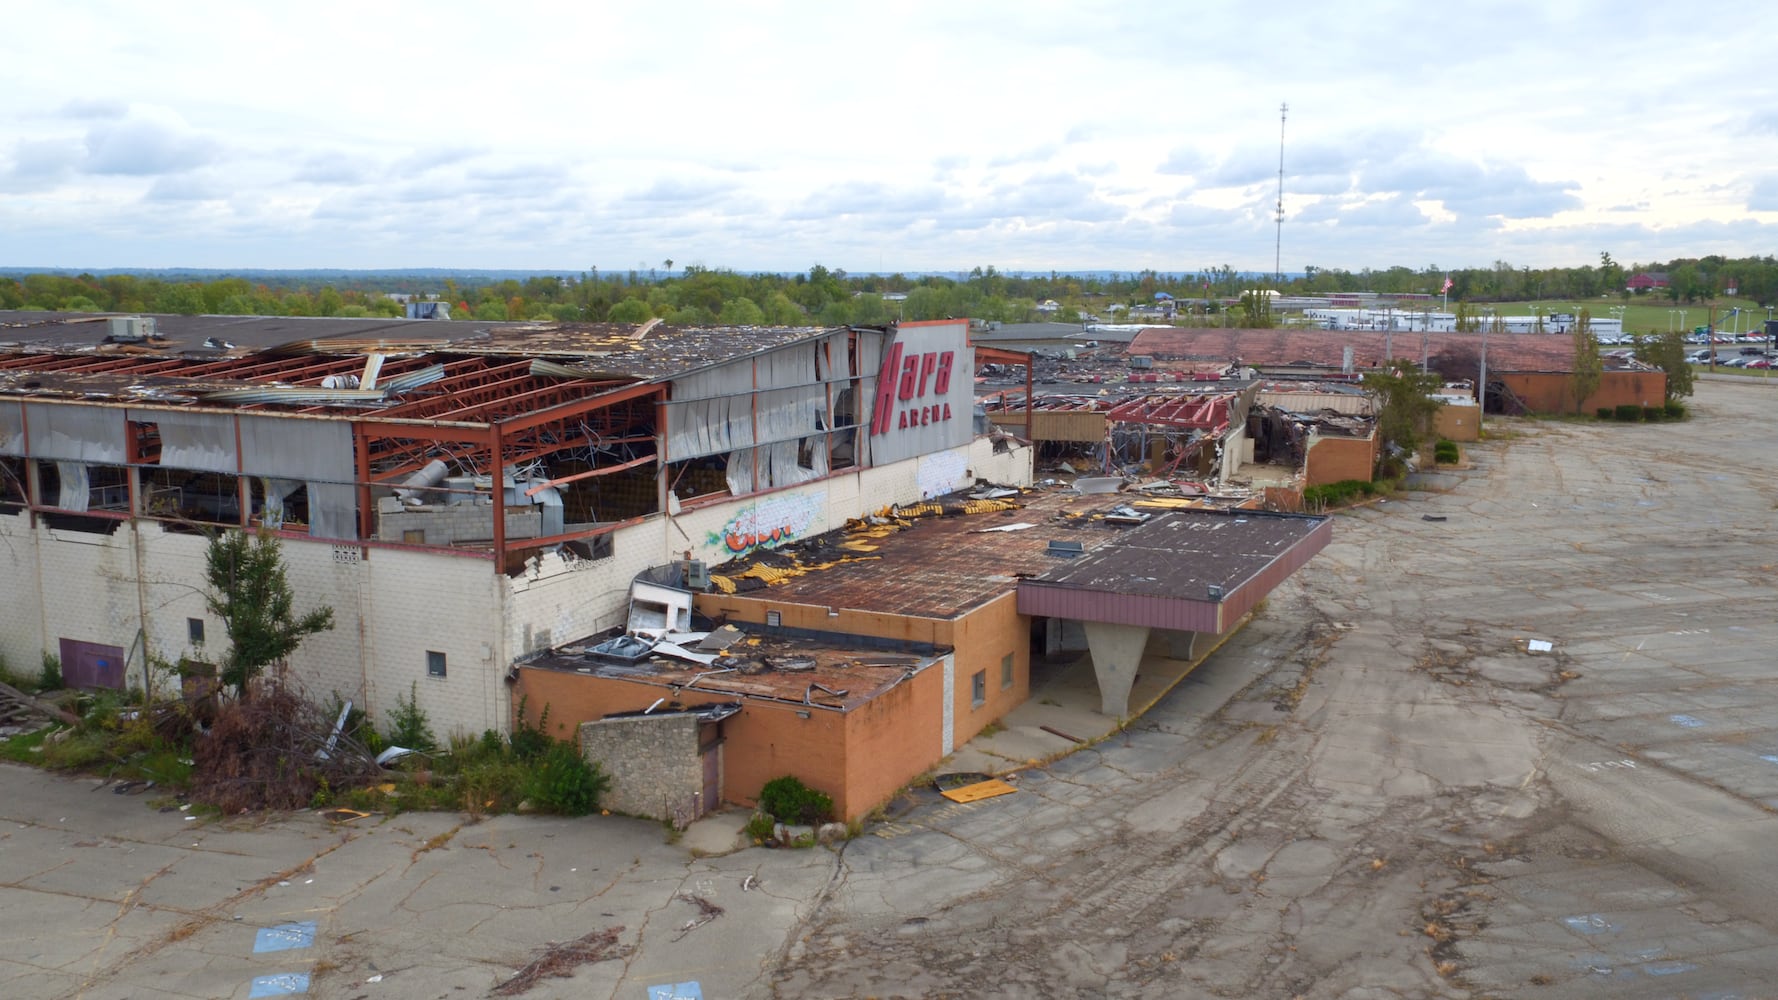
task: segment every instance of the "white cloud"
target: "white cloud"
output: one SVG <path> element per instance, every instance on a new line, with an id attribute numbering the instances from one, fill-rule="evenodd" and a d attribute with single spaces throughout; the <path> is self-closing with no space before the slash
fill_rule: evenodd
<path id="1" fill-rule="evenodd" d="M 420 5 L 247 5 L 224 19 L 198 9 L 26 0 L 7 22 L 18 37 L 83 39 L 78 61 L 56 46 L 15 47 L 0 76 L 0 264 L 149 265 L 583 267 L 594 261 L 694 260 L 719 267 L 801 270 L 817 259 L 848 270 L 1084 267 L 1189 269 L 1212 262 L 1271 269 L 1281 101 L 1291 105 L 1284 141 L 1285 260 L 1354 269 L 1438 259 L 1452 265 L 1586 263 L 1607 246 L 1619 259 L 1772 252 L 1778 181 L 1746 174 L 1778 159 L 1778 90 L 1759 73 L 1739 73 L 1725 98 L 1722 24 L 1744 38 L 1778 37 L 1778 7 L 1703 0 L 1657 31 L 1607 30 L 1626 14 L 1602 0 L 1439 9 L 1386 0 L 1335 6 L 1287 0 L 1258 27 L 1250 10 L 1121 0 L 988 0 L 877 11 L 799 0 L 759 7 L 706 1 L 488 14 L 463 0 Z M 416 24 L 473 26 L 473 30 L 416 30 Z"/>

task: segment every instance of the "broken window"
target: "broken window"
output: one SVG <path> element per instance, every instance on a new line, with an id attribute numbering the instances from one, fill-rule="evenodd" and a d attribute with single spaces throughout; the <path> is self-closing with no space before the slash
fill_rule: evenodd
<path id="1" fill-rule="evenodd" d="M 25 483 L 25 461 L 20 458 L 0 456 L 0 513 L 16 513 L 28 503 L 28 495 Z"/>
<path id="2" fill-rule="evenodd" d="M 986 670 L 974 672 L 972 679 L 972 708 L 980 708 L 985 704 L 987 687 Z"/>
<path id="3" fill-rule="evenodd" d="M 1014 683 L 1014 656 L 1011 652 L 1003 656 L 1001 663 L 1001 689 L 1010 689 Z"/>
<path id="4" fill-rule="evenodd" d="M 429 677 L 443 678 L 447 676 L 446 654 L 438 651 L 426 651 L 427 673 Z"/>

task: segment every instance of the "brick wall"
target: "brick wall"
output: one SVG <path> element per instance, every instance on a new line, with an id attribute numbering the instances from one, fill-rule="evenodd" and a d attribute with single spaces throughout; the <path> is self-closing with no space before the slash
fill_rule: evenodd
<path id="1" fill-rule="evenodd" d="M 1590 415 L 1598 408 L 1629 404 L 1641 406 L 1660 406 L 1665 401 L 1665 372 L 1608 371 L 1602 373 L 1598 390 L 1581 403 L 1580 413 Z M 1571 375 L 1563 373 L 1512 373 L 1490 373 L 1490 380 L 1498 380 L 1512 390 L 1532 412 L 1543 413 L 1574 412 Z"/>
<path id="2" fill-rule="evenodd" d="M 1377 442 L 1374 434 L 1367 438 L 1352 438 L 1340 436 L 1315 434 L 1310 437 L 1305 462 L 1305 484 L 1312 486 L 1348 480 L 1370 481 L 1375 465 Z"/>
<path id="3" fill-rule="evenodd" d="M 947 755 L 943 745 L 942 705 L 945 696 L 943 668 L 934 664 L 845 716 L 846 729 L 844 799 L 836 799 L 836 809 L 843 820 L 863 817 Z"/>
<path id="4" fill-rule="evenodd" d="M 579 724 L 580 749 L 587 760 L 597 764 L 612 781 L 600 802 L 603 807 L 627 814 L 675 821 L 682 824 L 701 814 L 703 787 L 698 718 L 690 713 L 589 721 Z"/>
<path id="5" fill-rule="evenodd" d="M 1473 402 L 1467 405 L 1445 404 L 1434 410 L 1433 429 L 1436 437 L 1461 442 L 1473 442 L 1479 440 L 1481 423 L 1479 409 Z"/>
<path id="6" fill-rule="evenodd" d="M 1030 618 L 1017 612 L 1016 592 L 1011 591 L 951 622 L 941 623 L 939 642 L 955 648 L 954 744 L 960 746 L 1025 700 L 1029 692 Z M 986 695 L 980 705 L 975 703 L 974 678 L 981 673 Z M 1003 686 L 1003 658 L 1012 655 L 1012 685 Z"/>

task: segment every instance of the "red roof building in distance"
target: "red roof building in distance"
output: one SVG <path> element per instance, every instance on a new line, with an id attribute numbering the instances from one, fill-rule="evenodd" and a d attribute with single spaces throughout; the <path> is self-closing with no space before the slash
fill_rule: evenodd
<path id="1" fill-rule="evenodd" d="M 1266 367 L 1297 365 L 1307 368 L 1342 369 L 1348 347 L 1352 352 L 1352 365 L 1358 369 L 1376 368 L 1389 359 L 1386 354 L 1417 361 L 1424 355 L 1437 359 L 1441 355 L 1480 356 L 1485 335 L 1478 333 L 1295 329 L 1195 329 L 1158 327 L 1143 330 L 1130 343 L 1127 354 L 1153 356 L 1158 367 L 1173 367 L 1169 362 L 1229 361 L 1238 359 L 1242 364 Z M 1568 372 L 1573 370 L 1573 340 L 1567 335 L 1512 335 L 1488 334 L 1486 343 L 1488 367 L 1495 371 Z"/>
<path id="2" fill-rule="evenodd" d="M 1626 289 L 1633 292 L 1644 292 L 1655 289 L 1663 289 L 1669 287 L 1669 278 L 1666 272 L 1639 272 L 1631 277 L 1627 282 Z"/>

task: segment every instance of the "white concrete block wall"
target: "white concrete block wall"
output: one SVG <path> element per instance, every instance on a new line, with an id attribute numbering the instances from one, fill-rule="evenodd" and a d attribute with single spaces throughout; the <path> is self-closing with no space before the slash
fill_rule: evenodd
<path id="1" fill-rule="evenodd" d="M 144 598 L 138 586 L 131 528 L 126 523 L 109 535 L 38 527 L 34 538 L 43 555 L 39 583 L 43 592 L 42 649 L 58 654 L 61 638 L 119 646 L 127 652 L 126 685 L 142 686 L 141 652 L 138 646 L 138 631 Z"/>
<path id="2" fill-rule="evenodd" d="M 373 549 L 360 568 L 364 587 L 358 599 L 367 643 L 361 668 L 367 700 L 380 720 L 394 709 L 398 697 L 412 697 L 429 716 L 435 735 L 443 741 L 455 730 L 474 736 L 486 729 L 506 730 L 510 720 L 508 688 L 503 680 L 511 659 L 502 641 L 503 578 L 487 559 L 399 549 Z M 428 676 L 427 651 L 445 653 L 446 677 Z"/>
<path id="3" fill-rule="evenodd" d="M 33 676 L 39 668 L 45 645 L 43 637 L 43 605 L 38 564 L 39 550 L 32 535 L 28 512 L 0 515 L 0 656 L 11 671 L 22 676 Z"/>
<path id="4" fill-rule="evenodd" d="M 798 516 L 796 538 L 817 534 L 889 504 L 918 501 L 918 458 L 883 468 L 856 470 L 796 490 L 738 499 L 669 517 L 656 517 L 614 533 L 612 558 L 574 562 L 543 555 L 526 574 L 509 580 L 484 558 L 416 550 L 373 548 L 365 558 L 358 547 L 292 538 L 282 548 L 299 613 L 325 603 L 334 609 L 335 629 L 307 639 L 291 659 L 292 674 L 319 700 L 336 691 L 381 717 L 412 690 L 442 739 L 454 730 L 506 729 L 510 718 L 509 690 L 502 679 L 513 658 L 622 624 L 630 581 L 641 570 L 682 558 L 686 550 L 714 565 L 731 557 L 722 534 L 738 517 L 769 503 Z M 35 672 L 42 650 L 55 651 L 60 637 L 107 643 L 131 650 L 140 629 L 153 655 L 172 663 L 187 655 L 216 656 L 227 638 L 202 601 L 205 537 L 166 531 L 155 521 L 122 526 L 111 536 L 30 528 L 27 515 L 0 515 L 0 651 L 16 671 Z M 970 471 L 977 477 L 1006 483 L 1029 482 L 1029 448 L 997 456 L 983 439 L 967 447 Z M 188 641 L 187 618 L 204 619 L 208 640 L 201 649 Z M 426 651 L 446 653 L 447 677 L 427 676 Z M 140 674 L 141 649 L 131 659 L 132 681 Z"/>

